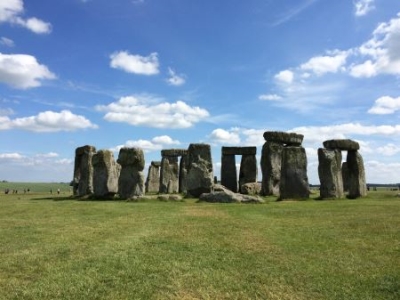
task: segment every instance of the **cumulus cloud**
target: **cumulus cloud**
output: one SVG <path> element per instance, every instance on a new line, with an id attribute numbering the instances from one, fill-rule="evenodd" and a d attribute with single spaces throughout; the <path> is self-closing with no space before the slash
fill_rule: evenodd
<path id="1" fill-rule="evenodd" d="M 354 2 L 354 12 L 357 17 L 364 16 L 369 13 L 369 12 L 375 8 L 374 5 L 374 1 L 376 0 L 358 0 Z"/>
<path id="2" fill-rule="evenodd" d="M 153 101 L 139 96 L 130 96 L 121 98 L 117 101 L 106 105 L 95 106 L 98 111 L 106 112 L 104 119 L 110 122 L 121 122 L 136 126 L 144 126 L 158 128 L 188 128 L 208 117 L 209 115 L 208 111 L 202 108 L 196 106 L 192 107 L 182 101 L 178 101 L 174 103 L 170 103 L 166 102 L 162 103 L 153 103 Z"/>
<path id="3" fill-rule="evenodd" d="M 177 86 L 180 86 L 184 84 L 185 84 L 186 80 L 185 79 L 185 75 L 181 74 L 176 74 L 176 72 L 170 68 L 168 70 L 169 79 L 168 77 L 167 81 L 169 85 Z"/>
<path id="4" fill-rule="evenodd" d="M 212 143 L 217 144 L 234 145 L 239 144 L 241 140 L 240 139 L 239 132 L 238 128 L 234 128 L 228 131 L 220 128 L 213 130 L 209 136 L 209 140 L 210 139 Z"/>
<path id="5" fill-rule="evenodd" d="M 282 99 L 282 97 L 276 94 L 264 94 L 266 95 L 261 95 L 257 98 L 259 98 L 259 100 L 268 101 L 277 101 Z"/>
<path id="6" fill-rule="evenodd" d="M 318 75 L 322 75 L 326 73 L 336 73 L 345 65 L 347 56 L 348 56 L 348 52 L 344 51 L 338 51 L 336 50 L 331 53 L 327 53 L 332 55 L 318 56 L 312 58 L 307 62 L 301 65 L 300 68 L 301 70 L 310 71 Z"/>
<path id="7" fill-rule="evenodd" d="M 22 54 L 4 54 L 0 53 L 0 82 L 4 83 L 15 88 L 22 89 L 37 87 L 41 85 L 43 80 L 49 80 L 57 78 L 46 66 L 39 63 L 36 58 L 30 55 Z"/>
<path id="8" fill-rule="evenodd" d="M 0 40 L 0 44 L 8 47 L 14 47 L 15 45 L 14 41 L 10 39 L 5 37 L 1 37 Z"/>
<path id="9" fill-rule="evenodd" d="M 110 57 L 111 61 L 110 64 L 111 68 L 120 69 L 126 72 L 131 73 L 143 75 L 154 75 L 159 73 L 159 62 L 157 53 L 152 53 L 148 56 L 143 56 L 131 54 L 127 51 L 121 51 L 113 53 Z"/>
<path id="10" fill-rule="evenodd" d="M 145 140 L 141 139 L 137 140 L 130 140 L 126 141 L 124 145 L 119 145 L 111 149 L 111 151 L 118 152 L 121 148 L 126 147 L 137 147 L 142 148 L 144 152 L 148 152 L 157 151 L 164 149 L 165 147 L 169 147 L 173 145 L 178 145 L 181 143 L 177 140 L 174 140 L 170 137 L 166 135 L 162 135 L 164 136 L 157 136 L 150 140 Z"/>
<path id="11" fill-rule="evenodd" d="M 400 97 L 395 98 L 388 96 L 382 96 L 376 100 L 372 108 L 368 110 L 368 113 L 373 114 L 392 114 L 397 111 L 400 110 Z"/>
<path id="12" fill-rule="evenodd" d="M 89 120 L 82 116 L 73 114 L 73 113 L 67 110 L 62 110 L 64 111 L 58 112 L 48 111 L 42 112 L 35 116 L 12 119 L 6 116 L 0 116 L 0 130 L 6 130 L 17 129 L 35 132 L 49 132 L 72 131 L 80 130 L 85 129 L 95 129 L 99 126 L 92 124 Z"/>
<path id="13" fill-rule="evenodd" d="M 35 33 L 40 34 L 47 34 L 51 32 L 52 28 L 51 24 L 35 17 L 33 17 L 26 19 L 21 16 L 25 13 L 24 12 L 23 0 L 2 0 L 0 3 L 0 23 L 5 22 L 18 25 L 23 27 Z"/>
<path id="14" fill-rule="evenodd" d="M 275 78 L 278 82 L 278 83 L 282 83 L 289 84 L 293 82 L 294 77 L 294 73 L 292 71 L 288 70 L 282 70 L 284 71 L 280 71 L 277 75 L 276 73 Z"/>

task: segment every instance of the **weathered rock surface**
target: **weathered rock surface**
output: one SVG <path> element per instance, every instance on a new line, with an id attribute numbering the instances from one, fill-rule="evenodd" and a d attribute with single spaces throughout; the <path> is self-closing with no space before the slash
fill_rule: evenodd
<path id="1" fill-rule="evenodd" d="M 269 142 L 264 143 L 262 150 L 261 159 L 262 181 L 261 195 L 267 196 L 272 195 L 279 196 L 279 188 L 281 176 L 281 163 L 283 146 L 279 143 L 273 142 Z"/>
<path id="2" fill-rule="evenodd" d="M 163 156 L 161 163 L 160 180 L 159 193 L 177 193 L 179 188 L 179 173 L 178 156 Z"/>
<path id="3" fill-rule="evenodd" d="M 302 199 L 309 198 L 310 193 L 307 172 L 307 159 L 305 149 L 302 147 L 284 147 L 282 153 L 281 177 L 280 184 L 280 195 L 279 200 L 290 199 Z"/>
<path id="4" fill-rule="evenodd" d="M 320 197 L 323 199 L 336 198 L 340 198 L 344 197 L 343 182 L 341 169 L 342 159 L 342 155 L 340 150 L 331 150 L 320 148 L 318 150 L 318 156 L 319 162 L 318 171 L 320 182 Z"/>
<path id="5" fill-rule="evenodd" d="M 161 156 L 181 156 L 189 154 L 187 149 L 164 149 L 162 150 L 161 151 Z"/>
<path id="6" fill-rule="evenodd" d="M 331 139 L 333 140 L 328 140 L 323 142 L 323 146 L 327 149 L 335 149 L 347 151 L 354 151 L 359 150 L 360 147 L 358 142 L 348 139 Z"/>
<path id="7" fill-rule="evenodd" d="M 218 184 L 214 186 L 214 191 L 210 193 L 204 193 L 200 195 L 199 201 L 209 202 L 214 203 L 264 203 L 263 199 L 259 197 L 246 195 L 235 193 L 231 191 L 225 187 Z"/>
<path id="8" fill-rule="evenodd" d="M 106 150 L 101 150 L 92 156 L 93 172 L 93 190 L 95 198 L 113 198 L 118 192 L 118 182 L 120 167 L 115 161 L 114 156 L 112 151 Z"/>
<path id="9" fill-rule="evenodd" d="M 188 157 L 187 153 L 183 155 L 182 155 L 180 160 L 179 169 L 179 193 L 186 193 L 187 191 L 187 171 L 188 161 Z"/>
<path id="10" fill-rule="evenodd" d="M 81 147 L 76 148 L 75 153 L 74 177 L 71 183 L 73 187 L 73 191 L 74 195 L 79 196 L 84 196 L 89 195 L 93 193 L 93 172 L 92 157 L 96 152 L 96 148 L 90 145 L 86 145 Z"/>
<path id="11" fill-rule="evenodd" d="M 119 179 L 118 184 L 118 192 L 121 199 L 129 199 L 137 197 L 144 195 L 145 188 L 144 183 L 145 185 L 143 171 L 145 164 L 144 154 L 142 149 L 138 148 L 121 148 L 119 154 L 117 162 L 121 165 L 121 170 Z"/>
<path id="12" fill-rule="evenodd" d="M 223 154 L 221 158 L 221 184 L 228 188 L 230 190 L 234 192 L 238 192 L 238 182 L 237 177 L 236 160 L 235 155 L 225 155 Z"/>
<path id="13" fill-rule="evenodd" d="M 257 182 L 257 160 L 255 154 L 250 154 L 252 155 L 242 155 L 239 174 L 239 187 L 241 188 L 243 184 L 249 183 L 253 183 Z M 243 194 L 243 192 L 240 188 L 240 192 L 242 192 Z"/>
<path id="14" fill-rule="evenodd" d="M 302 143 L 304 136 L 305 135 L 295 133 L 291 133 L 276 131 L 265 131 L 263 135 L 264 139 L 268 142 L 273 142 L 289 146 L 300 146 Z"/>
<path id="15" fill-rule="evenodd" d="M 187 182 L 187 193 L 194 197 L 199 197 L 203 193 L 207 193 L 211 192 L 213 185 L 213 169 L 210 145 L 206 144 L 190 144 L 188 150 Z"/>
<path id="16" fill-rule="evenodd" d="M 349 190 L 349 173 L 348 166 L 347 162 L 343 162 L 342 165 L 342 174 L 343 188 L 345 192 L 348 192 Z"/>
<path id="17" fill-rule="evenodd" d="M 256 155 L 257 149 L 257 147 L 229 147 L 223 146 L 221 150 L 223 156 L 224 155 Z"/>
<path id="18" fill-rule="evenodd" d="M 357 151 L 348 151 L 347 158 L 347 162 L 349 181 L 349 188 L 348 197 L 352 199 L 360 197 L 363 197 L 367 195 L 367 190 L 364 165 L 362 155 Z"/>
<path id="19" fill-rule="evenodd" d="M 145 191 L 151 193 L 155 193 L 159 192 L 160 180 L 160 170 L 161 162 L 159 161 L 152 161 L 150 167 L 149 165 L 148 174 L 145 185 Z"/>
<path id="20" fill-rule="evenodd" d="M 251 183 L 246 183 L 241 186 L 241 193 L 247 195 L 259 195 L 261 192 L 261 183 L 257 182 L 253 182 Z"/>

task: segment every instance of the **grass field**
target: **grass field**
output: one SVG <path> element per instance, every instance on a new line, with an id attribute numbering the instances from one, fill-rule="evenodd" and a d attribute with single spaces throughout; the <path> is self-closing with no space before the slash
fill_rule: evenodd
<path id="1" fill-rule="evenodd" d="M 394 191 L 371 192 L 367 198 L 353 200 L 315 201 L 289 201 L 277 202 L 268 197 L 266 204 L 250 205 L 197 203 L 192 198 L 181 202 L 163 202 L 152 200 L 136 202 L 108 201 L 79 201 L 62 194 L 50 194 L 47 190 L 43 193 L 0 195 L 0 299 L 386 299 L 400 299 L 400 200 Z"/>

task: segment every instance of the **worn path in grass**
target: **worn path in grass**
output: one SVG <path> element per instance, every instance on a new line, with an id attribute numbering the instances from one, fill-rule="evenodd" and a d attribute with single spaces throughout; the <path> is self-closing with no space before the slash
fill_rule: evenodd
<path id="1" fill-rule="evenodd" d="M 378 192 L 365 199 L 326 201 L 277 202 L 267 199 L 267 204 L 255 205 L 195 203 L 193 199 L 182 202 L 160 202 L 155 200 L 138 202 L 89 201 L 77 201 L 61 195 L 0 195 L 0 299 L 384 299 L 400 299 L 400 199 L 395 197 L 395 192 Z"/>

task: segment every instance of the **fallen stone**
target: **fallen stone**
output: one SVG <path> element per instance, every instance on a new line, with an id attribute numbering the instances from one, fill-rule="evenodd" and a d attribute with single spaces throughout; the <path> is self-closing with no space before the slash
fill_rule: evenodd
<path id="1" fill-rule="evenodd" d="M 199 200 L 200 202 L 205 201 L 203 202 L 218 203 L 264 203 L 263 199 L 259 197 L 246 195 L 235 193 L 226 188 L 221 185 L 216 185 L 213 192 L 209 193 L 204 193 L 200 195 Z"/>
<path id="2" fill-rule="evenodd" d="M 257 182 L 253 182 L 251 183 L 246 183 L 241 186 L 241 193 L 245 195 L 259 195 L 261 192 L 261 183 Z"/>

